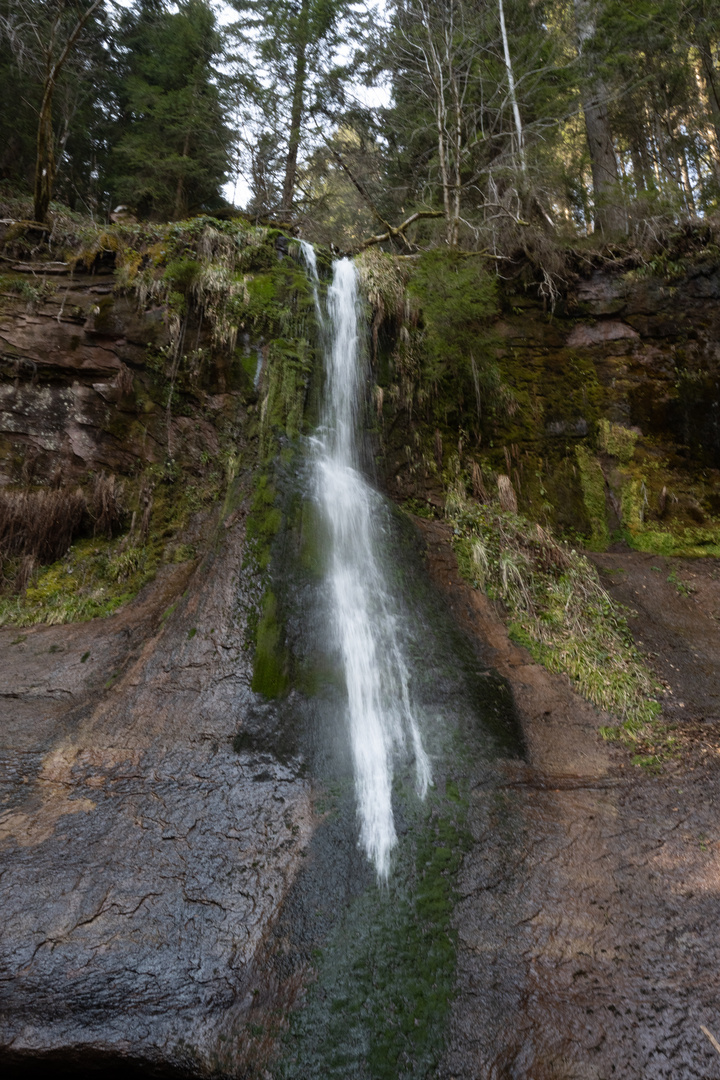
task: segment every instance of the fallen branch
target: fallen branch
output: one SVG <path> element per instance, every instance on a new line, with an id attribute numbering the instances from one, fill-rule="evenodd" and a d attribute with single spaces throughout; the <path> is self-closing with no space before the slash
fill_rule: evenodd
<path id="1" fill-rule="evenodd" d="M 27 228 L 38 230 L 46 232 L 50 232 L 51 230 L 50 226 L 45 224 L 27 219 L 16 219 L 9 218 L 5 219 L 0 219 L 0 224 L 11 225 L 21 225 Z"/>
<path id="2" fill-rule="evenodd" d="M 486 250 L 478 251 L 460 251 L 455 248 L 455 253 L 458 257 L 467 258 L 480 257 L 500 262 L 508 261 L 508 257 L 498 255 L 491 253 Z M 414 260 L 419 258 L 423 254 L 422 250 L 411 254 L 399 254 L 394 256 L 395 259 L 402 260 Z"/>
<path id="3" fill-rule="evenodd" d="M 371 246 L 393 239 L 401 239 L 406 243 L 408 243 L 407 239 L 404 234 L 405 230 L 416 221 L 421 219 L 436 218 L 441 218 L 445 216 L 444 211 L 418 211 L 408 217 L 399 227 L 394 227 L 388 223 L 386 232 L 370 237 L 363 242 L 359 250 L 364 250 Z"/>

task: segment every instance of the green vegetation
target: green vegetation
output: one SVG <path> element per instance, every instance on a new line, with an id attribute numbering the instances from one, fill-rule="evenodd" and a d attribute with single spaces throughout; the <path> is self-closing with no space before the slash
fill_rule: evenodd
<path id="1" fill-rule="evenodd" d="M 282 523 L 282 513 L 277 504 L 277 492 L 268 473 L 263 471 L 257 478 L 246 525 L 246 534 L 249 552 L 261 571 L 266 571 L 269 565 L 271 554 L 271 545 Z"/>
<path id="2" fill-rule="evenodd" d="M 377 367 L 375 405 L 380 424 L 394 427 L 397 418 L 402 416 L 403 452 L 411 474 L 442 476 L 446 461 L 445 447 L 487 436 L 499 419 L 515 412 L 515 399 L 501 377 L 494 355 L 490 322 L 498 314 L 497 281 L 480 259 L 465 258 L 458 252 L 433 249 L 408 262 L 377 251 L 364 252 L 357 261 L 361 283 L 374 310 L 373 351 Z M 380 336 L 381 328 L 390 333 L 391 347 Z"/>
<path id="3" fill-rule="evenodd" d="M 483 359 L 488 345 L 487 323 L 498 312 L 497 278 L 486 270 L 481 259 L 471 259 L 440 249 L 423 253 L 412 268 L 408 283 L 408 295 L 416 308 L 423 327 L 424 362 L 422 372 L 422 384 L 434 391 L 449 379 L 456 380 L 461 375 L 470 390 L 473 379 L 471 357 L 475 357 L 476 371 L 482 393 L 497 389 L 497 372 Z"/>
<path id="4" fill-rule="evenodd" d="M 287 666 L 288 660 L 283 649 L 282 632 L 278 620 L 278 608 L 276 596 L 269 587 L 264 594 L 261 614 L 257 628 L 252 685 L 252 690 L 269 698 L 282 697 L 288 689 L 289 681 Z"/>
<path id="5" fill-rule="evenodd" d="M 98 480 L 91 486 L 87 499 L 80 490 L 74 497 L 78 507 L 74 520 L 68 517 L 64 492 L 17 493 L 16 498 L 33 507 L 32 522 L 40 521 L 57 539 L 59 546 L 48 556 L 50 549 L 40 543 L 46 532 L 36 524 L 20 538 L 23 546 L 22 558 L 10 551 L 2 565 L 6 581 L 0 595 L 0 625 L 56 624 L 107 616 L 137 595 L 138 591 L 154 578 L 160 566 L 195 560 L 196 549 L 183 540 L 183 533 L 195 513 L 208 513 L 221 496 L 227 478 L 214 469 L 208 469 L 206 475 L 189 484 L 179 471 L 154 465 L 123 485 L 122 491 L 112 482 L 117 501 L 108 527 L 102 528 L 98 508 L 91 517 L 84 508 L 93 506 L 93 493 L 98 493 Z M 54 508 L 60 519 L 49 516 Z M 105 493 L 110 481 L 104 477 Z M 5 501 L 13 496 L 5 492 Z"/>
<path id="6" fill-rule="evenodd" d="M 118 552 L 119 544 L 105 539 L 94 538 L 77 541 L 62 560 L 40 570 L 22 595 L 12 594 L 0 597 L 0 625 L 12 624 L 22 626 L 43 623 L 52 625 L 107 616 L 133 597 L 154 574 L 155 567 L 145 547 L 128 549 Z M 129 569 L 127 555 L 133 561 L 134 569 Z"/>
<path id="7" fill-rule="evenodd" d="M 604 418 L 599 420 L 598 429 L 598 445 L 607 454 L 616 458 L 621 462 L 626 464 L 632 459 L 637 441 L 638 435 L 637 431 L 611 422 Z"/>
<path id="8" fill-rule="evenodd" d="M 579 444 L 576 448 L 576 457 L 581 483 L 583 498 L 592 531 L 587 543 L 589 550 L 603 551 L 607 549 L 610 539 L 607 522 L 605 478 L 600 464 L 589 452 L 586 446 Z"/>
<path id="9" fill-rule="evenodd" d="M 316 951 L 318 982 L 310 991 L 305 1008 L 292 1017 L 286 1058 L 281 1062 L 277 1075 L 288 1078 L 302 1075 L 311 1080 L 346 1080 L 347 1076 L 368 1075 L 377 1080 L 435 1077 L 442 1052 L 448 1013 L 455 993 L 456 935 L 451 923 L 458 869 L 471 840 L 466 827 L 468 801 L 466 788 L 449 780 L 445 794 L 431 792 L 423 809 L 408 805 L 417 839 L 404 842 L 397 853 L 397 864 L 386 889 L 373 884 L 354 900 L 324 949 Z"/>
<path id="10" fill-rule="evenodd" d="M 220 189 L 227 175 L 233 133 L 224 118 L 222 82 L 213 66 L 221 52 L 222 42 L 215 13 L 207 0 L 181 0 L 172 11 L 157 3 L 141 3 L 123 11 L 116 30 L 119 39 L 116 62 L 116 106 L 118 113 L 108 163 L 108 181 L 115 201 L 126 203 L 143 216 L 179 219 L 199 210 L 217 210 L 225 204 Z"/>
<path id="11" fill-rule="evenodd" d="M 463 492 L 457 489 L 448 495 L 448 515 L 456 530 L 455 547 L 461 572 L 469 581 L 503 603 L 507 612 L 511 638 L 528 648 L 534 658 L 550 670 L 567 674 L 585 698 L 618 718 L 624 735 L 635 740 L 645 734 L 661 707 L 654 698 L 658 688 L 634 645 L 624 616 L 602 588 L 595 569 L 582 554 L 554 540 L 548 532 L 519 515 L 501 511 L 496 504 L 479 505 L 466 499 Z"/>

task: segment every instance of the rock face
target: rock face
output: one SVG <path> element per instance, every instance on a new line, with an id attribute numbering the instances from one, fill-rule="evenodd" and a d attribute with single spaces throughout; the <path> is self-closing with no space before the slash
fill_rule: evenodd
<path id="1" fill-rule="evenodd" d="M 3 924 L 0 945 L 0 1042 L 3 1060 L 19 1070 L 55 1051 L 54 1063 L 81 1061 L 94 1054 L 191 1070 L 193 1075 L 238 1073 L 243 1011 L 253 999 L 252 961 L 294 873 L 312 827 L 310 792 L 298 761 L 234 752 L 231 742 L 251 698 L 240 568 L 243 551 L 243 523 L 231 527 L 217 555 L 208 558 L 188 581 L 188 565 L 166 571 L 135 603 L 113 618 L 81 625 L 0 631 L 0 683 L 3 702 L 0 845 Z"/>
<path id="2" fill-rule="evenodd" d="M 14 495 L 37 487 L 91 491 L 103 472 L 131 493 L 122 511 L 123 539 L 94 530 L 92 515 L 82 525 L 85 546 L 74 564 L 54 564 L 74 582 L 83 576 L 83 588 L 105 588 L 93 567 L 117 557 L 152 559 L 157 578 L 117 615 L 83 624 L 0 629 L 0 907 L 0 1067 L 23 1075 L 34 1066 L 84 1072 L 92 1062 L 166 1074 L 236 1076 L 244 1070 L 249 1046 L 241 1034 L 249 1008 L 269 996 L 254 961 L 296 872 L 314 824 L 309 781 L 289 739 L 279 732 L 238 752 L 232 741 L 260 700 L 251 688 L 258 609 L 263 589 L 244 541 L 258 427 L 253 428 L 255 353 L 244 367 L 242 349 L 216 341 L 204 307 L 176 295 L 176 316 L 117 289 L 112 253 L 102 250 L 91 263 L 3 263 L 0 279 L 0 485 Z M 278 264 L 272 237 L 263 249 L 255 234 L 248 267 Z M 166 265 L 159 257 L 153 281 L 162 283 Z M 241 234 L 226 242 L 242 248 Z"/>
<path id="3" fill-rule="evenodd" d="M 444 1080 L 499 1080 L 504 1077 L 594 1080 L 720 1076 L 719 1058 L 705 1031 L 717 1038 L 717 972 L 720 950 L 713 928 L 720 869 L 718 677 L 720 591 L 717 560 L 665 560 L 635 552 L 596 556 L 605 584 L 617 598 L 640 609 L 629 621 L 640 642 L 657 650 L 658 668 L 675 693 L 663 703 L 665 718 L 691 722 L 674 733 L 684 741 L 683 760 L 669 761 L 658 775 L 631 766 L 626 755 L 596 737 L 603 717 L 575 694 L 569 681 L 536 665 L 524 650 L 511 642 L 492 602 L 461 579 L 454 562 L 449 527 L 435 522 L 421 524 L 428 543 L 427 568 L 447 597 L 457 619 L 477 640 L 486 660 L 508 678 L 526 738 L 527 762 L 507 762 L 503 794 L 480 784 L 473 790 L 469 821 L 474 840 L 461 869 L 454 922 L 458 935 L 457 995 L 448 1032 L 445 1058 L 436 1074 Z"/>
<path id="4" fill-rule="evenodd" d="M 0 390 L 0 482 L 39 481 L 50 478 L 59 466 L 67 480 L 89 469 L 101 467 L 126 473 L 136 461 L 156 460 L 158 456 L 155 408 L 146 413 L 144 431 L 129 432 L 132 413 L 143 415 L 142 404 L 138 410 L 131 369 L 144 363 L 147 347 L 164 345 L 168 338 L 160 310 L 139 317 L 128 298 L 114 298 L 112 271 L 94 274 L 66 271 L 52 276 L 18 267 L 18 280 L 24 280 L 28 291 L 39 282 L 37 299 L 6 292 L 0 296 L 0 352 L 4 377 Z M 125 368 L 128 372 L 123 386 L 120 377 Z M 42 292 L 45 283 L 50 291 Z"/>
<path id="5" fill-rule="evenodd" d="M 120 1075 L 243 1076 L 263 1063 L 247 1034 L 254 1017 L 293 995 L 272 984 L 282 966 L 265 963 L 265 950 L 315 831 L 311 786 L 291 733 L 272 728 L 271 709 L 252 692 L 252 639 L 258 587 L 245 567 L 246 500 L 213 533 L 202 561 L 165 565 L 152 585 L 114 617 L 76 625 L 0 630 L 0 1067 L 23 1078 L 33 1066 L 84 1076 L 91 1063 Z M 688 1033 L 690 1021 L 711 1025 L 717 952 L 709 931 L 719 876 L 714 804 L 720 798 L 716 773 L 697 775 L 707 785 L 708 809 L 685 816 L 696 845 L 675 830 L 676 791 L 649 778 L 628 785 L 612 751 L 596 737 L 601 716 L 509 642 L 489 602 L 461 582 L 441 526 L 426 527 L 438 577 L 465 629 L 481 638 L 488 660 L 510 680 L 524 722 L 529 763 L 508 767 L 501 799 L 484 787 L 473 794 L 471 822 L 475 842 L 462 873 L 456 921 L 460 946 L 459 989 L 442 1076 L 581 1076 L 712 1075 L 713 1051 Z M 194 462 L 219 456 L 221 419 L 248 420 L 235 378 L 238 357 L 218 357 L 204 373 L 203 406 L 171 416 L 151 362 L 167 347 L 170 331 L 160 308 L 139 314 L 100 261 L 94 273 L 61 267 L 19 267 L 29 288 L 0 295 L 0 485 L 73 484 L 101 471 L 127 476 L 170 457 L 191 472 Z M 548 459 L 594 433 L 599 417 L 650 437 L 669 435 L 688 455 L 720 463 L 718 319 L 720 272 L 710 265 L 674 287 L 600 272 L 578 286 L 575 304 L 549 320 L 531 300 L 496 324 L 498 360 L 522 407 L 495 444 L 519 490 L 534 480 L 509 448 L 525 442 Z M 403 426 L 397 424 L 398 466 L 388 468 L 388 484 L 401 498 L 417 494 L 443 505 L 431 482 L 410 478 Z M 510 843 L 497 824 L 500 802 L 515 831 Z M 207 333 L 197 320 L 187 331 L 200 353 Z M 645 991 L 657 972 L 663 981 L 650 1009 Z M 508 1023 L 491 1032 L 492 1000 Z M 236 753 L 232 739 L 244 725 L 247 739 Z"/>
<path id="6" fill-rule="evenodd" d="M 414 382 L 403 391 L 411 405 L 404 404 L 392 355 L 377 368 L 385 403 L 383 432 L 384 480 L 395 498 L 444 507 L 445 492 L 440 474 L 449 468 L 463 471 L 469 491 L 473 461 L 491 474 L 484 486 L 494 486 L 493 474 L 509 475 L 521 510 L 532 519 L 543 518 L 556 532 L 587 537 L 593 547 L 606 547 L 614 533 L 653 531 L 695 538 L 688 548 L 708 540 L 692 530 L 717 515 L 720 474 L 720 311 L 713 298 L 720 296 L 720 264 L 714 255 L 697 255 L 666 279 L 617 264 L 582 270 L 586 277 L 568 272 L 565 293 L 551 313 L 512 274 L 499 286 L 499 315 L 485 344 L 479 343 L 485 363 L 493 362 L 509 397 L 493 404 L 491 392 L 456 395 L 448 388 L 445 419 L 438 413 L 437 430 L 425 426 L 421 406 L 413 412 Z"/>
<path id="7" fill-rule="evenodd" d="M 200 416 L 169 416 L 163 402 L 166 390 L 160 361 L 154 365 L 147 360 L 161 356 L 170 339 L 167 317 L 161 306 L 140 312 L 133 297 L 116 293 L 112 266 L 99 265 L 95 273 L 62 265 L 50 276 L 46 270 L 18 263 L 12 280 L 31 294 L 0 291 L 0 486 L 13 483 L 73 482 L 99 470 L 122 474 L 162 460 L 168 452 L 189 464 L 203 450 L 212 454 L 218 448 L 214 425 Z M 237 378 L 232 375 L 233 357 L 215 352 L 211 371 L 203 372 L 206 406 L 215 417 L 237 412 Z M 199 355 L 208 344 L 209 329 L 190 319 L 188 332 Z"/>

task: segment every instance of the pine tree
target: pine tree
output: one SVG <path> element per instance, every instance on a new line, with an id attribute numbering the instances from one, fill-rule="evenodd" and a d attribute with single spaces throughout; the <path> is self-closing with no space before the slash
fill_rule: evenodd
<path id="1" fill-rule="evenodd" d="M 231 32 L 240 56 L 254 55 L 256 66 L 253 79 L 248 79 L 246 64 L 241 65 L 239 76 L 245 85 L 249 105 L 255 107 L 257 135 L 253 141 L 256 146 L 267 145 L 268 135 L 284 148 L 280 205 L 271 208 L 287 217 L 292 211 L 296 193 L 299 160 L 304 144 L 310 144 L 309 130 L 318 118 L 326 127 L 338 116 L 350 64 L 338 61 L 341 47 L 348 48 L 358 34 L 364 18 L 355 10 L 352 0 L 230 0 L 240 16 Z M 254 201 L 262 201 L 259 191 L 254 193 Z M 257 155 L 253 147 L 251 154 L 253 164 Z"/>
<path id="2" fill-rule="evenodd" d="M 121 23 L 119 43 L 123 53 L 119 90 L 121 118 L 111 161 L 111 187 L 116 199 L 133 207 L 140 215 L 160 219 L 178 219 L 193 211 L 218 209 L 223 203 L 221 188 L 227 176 L 232 132 L 225 119 L 219 75 L 215 67 L 222 46 L 213 10 L 207 0 L 181 0 L 174 13 L 160 0 L 139 0 Z"/>

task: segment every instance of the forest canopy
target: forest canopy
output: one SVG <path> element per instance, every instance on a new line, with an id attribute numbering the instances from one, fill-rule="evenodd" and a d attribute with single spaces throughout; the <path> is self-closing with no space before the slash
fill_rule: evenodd
<path id="1" fill-rule="evenodd" d="M 380 6 L 345 0 L 235 0 L 219 7 L 206 0 L 137 0 L 123 5 L 107 0 L 0 0 L 0 180 L 6 193 L 33 198 L 33 220 L 44 224 L 55 200 L 102 221 L 121 203 L 139 219 L 174 220 L 201 213 L 232 214 L 229 190 L 244 192 L 240 209 L 251 217 L 297 227 L 310 237 L 356 248 L 373 238 L 405 252 L 439 243 L 467 250 L 501 249 L 506 232 L 532 223 L 540 229 L 608 237 L 637 233 L 651 220 L 712 213 L 720 197 L 720 3 L 716 0 L 479 0 L 389 0 Z"/>

